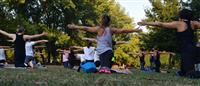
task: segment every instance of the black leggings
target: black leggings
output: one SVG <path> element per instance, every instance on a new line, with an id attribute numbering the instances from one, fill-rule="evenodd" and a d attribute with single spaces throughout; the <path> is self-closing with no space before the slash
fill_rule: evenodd
<path id="1" fill-rule="evenodd" d="M 190 46 L 186 46 L 186 48 L 182 49 L 180 54 L 181 56 L 181 70 L 183 74 L 186 74 L 192 71 L 194 71 L 194 66 L 195 64 L 200 62 L 200 58 L 198 54 L 200 53 L 199 50 L 200 49 L 195 46 L 188 45 Z"/>
<path id="2" fill-rule="evenodd" d="M 101 67 L 106 67 L 111 68 L 112 65 L 110 64 L 113 62 L 111 62 L 113 55 L 113 51 L 111 50 L 109 50 L 101 54 L 100 55 L 100 61 Z"/>
<path id="3" fill-rule="evenodd" d="M 160 72 L 160 69 L 161 63 L 159 58 L 156 58 L 155 63 L 155 72 Z"/>

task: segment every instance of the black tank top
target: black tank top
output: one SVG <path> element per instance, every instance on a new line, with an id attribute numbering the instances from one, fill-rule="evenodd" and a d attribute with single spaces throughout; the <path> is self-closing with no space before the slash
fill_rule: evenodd
<path id="1" fill-rule="evenodd" d="M 184 21 L 187 25 L 187 29 L 185 31 L 181 32 L 177 32 L 177 37 L 178 51 L 183 50 L 186 46 L 190 45 L 195 46 L 196 42 L 195 41 L 195 36 L 196 38 L 194 31 L 191 26 L 191 22 L 189 21 Z"/>
<path id="2" fill-rule="evenodd" d="M 23 36 L 24 35 L 20 35 L 16 34 L 16 38 L 14 42 L 14 48 L 16 57 L 17 56 L 25 56 L 25 42 Z"/>

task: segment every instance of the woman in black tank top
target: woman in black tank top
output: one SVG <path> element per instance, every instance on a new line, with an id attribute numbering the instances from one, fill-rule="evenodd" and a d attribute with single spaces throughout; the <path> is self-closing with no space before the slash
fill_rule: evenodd
<path id="1" fill-rule="evenodd" d="M 195 21 L 191 21 L 193 20 L 193 16 L 192 11 L 187 9 L 184 9 L 179 12 L 179 21 L 175 21 L 167 23 L 157 22 L 145 22 L 147 21 L 138 22 L 138 25 L 143 25 L 154 26 L 167 28 L 172 29 L 176 29 L 177 31 L 177 44 L 179 52 L 181 56 L 181 68 L 179 72 L 177 72 L 177 75 L 182 76 L 191 76 L 190 72 L 194 71 L 194 64 L 200 62 L 200 56 L 199 58 L 197 49 L 196 45 L 195 36 L 193 29 L 194 31 L 194 28 L 200 28 L 200 22 Z"/>
<path id="2" fill-rule="evenodd" d="M 23 36 L 23 34 L 19 35 L 20 34 L 16 34 L 16 38 L 14 42 L 14 57 L 15 67 L 25 67 L 24 63 L 26 55 L 25 54 L 25 42 Z"/>
<path id="3" fill-rule="evenodd" d="M 26 53 L 25 48 L 25 41 L 26 39 L 30 39 L 39 38 L 39 37 L 47 35 L 47 33 L 45 32 L 41 33 L 43 34 L 29 35 L 24 35 L 24 27 L 20 26 L 18 26 L 16 33 L 17 34 L 14 34 L 8 33 L 2 30 L 0 30 L 0 34 L 4 35 L 12 39 L 12 42 L 14 42 L 14 59 L 15 67 L 25 67 L 24 63 L 25 57 L 25 51 Z"/>

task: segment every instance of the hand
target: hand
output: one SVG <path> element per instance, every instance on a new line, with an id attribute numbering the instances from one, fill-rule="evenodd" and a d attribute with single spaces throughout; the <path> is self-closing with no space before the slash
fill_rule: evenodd
<path id="1" fill-rule="evenodd" d="M 136 30 L 138 32 L 143 32 L 141 28 L 140 29 L 140 25 Z"/>
<path id="2" fill-rule="evenodd" d="M 141 26 L 142 26 L 146 25 L 146 21 L 145 20 L 141 20 L 143 21 L 136 23 Z"/>
<path id="3" fill-rule="evenodd" d="M 71 29 L 75 29 L 79 27 L 78 26 L 74 24 L 68 24 L 67 27 Z"/>
<path id="4" fill-rule="evenodd" d="M 48 42 L 48 40 L 43 40 L 44 42 Z"/>
<path id="5" fill-rule="evenodd" d="M 42 35 L 47 36 L 49 34 L 47 32 L 43 32 Z"/>
<path id="6" fill-rule="evenodd" d="M 61 50 L 59 49 L 55 50 L 57 51 Z"/>

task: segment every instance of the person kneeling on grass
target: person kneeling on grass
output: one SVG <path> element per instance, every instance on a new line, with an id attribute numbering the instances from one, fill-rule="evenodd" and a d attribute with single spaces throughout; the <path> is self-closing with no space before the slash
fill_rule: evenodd
<path id="1" fill-rule="evenodd" d="M 185 76 L 193 78 L 200 78 L 200 72 L 195 71 L 194 68 L 194 64 L 199 63 L 200 63 L 200 53 L 199 48 L 196 47 L 196 43 L 195 38 L 196 37 L 194 31 L 195 29 L 200 28 L 200 22 L 196 21 L 194 21 L 193 16 L 193 14 L 191 10 L 186 9 L 182 9 L 179 13 L 179 21 L 173 21 L 168 23 L 158 22 L 148 22 L 144 21 L 138 22 L 139 25 L 143 25 L 154 26 L 166 28 L 171 29 L 175 29 L 177 33 L 176 37 L 177 39 L 177 43 L 179 52 L 181 56 L 181 66 L 180 71 L 177 72 L 177 75 L 181 76 Z"/>
<path id="2" fill-rule="evenodd" d="M 76 48 L 82 49 L 84 52 L 84 54 L 80 56 L 81 62 L 80 66 L 78 70 L 79 72 L 81 68 L 84 72 L 91 73 L 97 72 L 96 66 L 97 68 L 99 66 L 98 62 L 100 61 L 96 61 L 95 63 L 94 59 L 95 61 L 95 47 L 92 47 L 92 41 L 87 40 L 89 41 L 87 41 L 87 46 L 86 47 L 82 47 L 74 46 Z"/>
<path id="3" fill-rule="evenodd" d="M 19 26 L 18 24 L 17 29 L 15 34 L 8 33 L 2 30 L 0 30 L 0 34 L 1 34 L 8 37 L 12 39 L 11 43 L 12 42 L 14 42 L 14 61 L 15 67 L 27 67 L 24 65 L 25 57 L 26 57 L 25 50 L 25 40 L 30 39 L 38 38 L 44 36 L 48 35 L 48 33 L 44 32 L 40 34 L 30 35 L 24 35 L 25 30 L 23 26 Z"/>
<path id="4" fill-rule="evenodd" d="M 4 67 L 6 63 L 6 59 L 5 50 L 9 50 L 7 49 L 11 47 L 5 46 L 0 46 L 0 68 L 3 68 Z"/>
<path id="5" fill-rule="evenodd" d="M 70 49 L 65 48 L 62 50 L 58 49 L 57 51 L 61 52 L 62 54 L 62 61 L 64 68 L 69 68 L 70 67 L 69 60 Z"/>
<path id="6" fill-rule="evenodd" d="M 72 24 L 70 24 L 69 23 L 68 28 L 72 29 L 76 29 L 90 32 L 98 34 L 97 35 L 97 47 L 96 49 L 98 54 L 100 58 L 100 63 L 101 67 L 99 71 L 100 73 L 104 73 L 109 74 L 111 73 L 110 68 L 111 70 L 111 60 L 113 56 L 112 45 L 112 35 L 115 34 L 129 33 L 136 32 L 141 32 L 141 30 L 137 29 L 124 29 L 110 28 L 109 25 L 110 21 L 110 17 L 107 15 L 103 15 L 102 20 L 102 22 L 100 26 L 94 27 L 80 26 Z"/>
<path id="7" fill-rule="evenodd" d="M 47 40 L 41 40 L 35 41 L 31 41 L 31 39 L 28 39 L 28 40 L 25 45 L 26 53 L 25 64 L 24 62 L 25 66 L 31 66 L 29 67 L 34 68 L 36 64 L 33 64 L 34 59 L 35 61 L 34 54 L 33 45 L 40 43 L 44 43 L 49 41 Z"/>
<path id="8" fill-rule="evenodd" d="M 70 46 L 72 47 L 66 48 L 62 49 L 64 50 L 57 49 L 57 51 L 62 53 L 62 57 L 63 59 L 62 60 L 64 68 L 68 68 L 73 69 L 73 68 L 76 64 L 77 63 L 76 60 L 75 52 L 79 52 L 81 50 L 75 50 L 74 47 Z M 79 62 L 78 61 L 78 63 L 79 63 Z"/>

